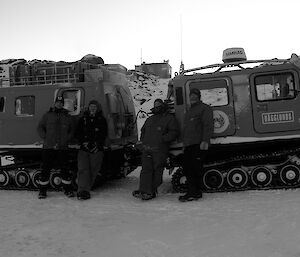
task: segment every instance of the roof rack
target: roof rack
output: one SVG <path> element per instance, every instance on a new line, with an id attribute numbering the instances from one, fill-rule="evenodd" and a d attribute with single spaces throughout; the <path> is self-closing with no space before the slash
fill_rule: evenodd
<path id="1" fill-rule="evenodd" d="M 258 63 L 262 63 L 268 65 L 276 64 L 287 63 L 289 62 L 289 59 L 269 59 L 265 60 L 256 60 L 240 61 L 224 63 L 220 63 L 204 66 L 190 69 L 184 70 L 179 74 L 183 74 L 195 71 L 204 70 L 204 69 L 219 68 L 213 73 L 221 71 L 223 68 L 230 67 L 237 67 L 241 69 L 246 69 L 240 65 L 243 65 L 241 64 Z"/>

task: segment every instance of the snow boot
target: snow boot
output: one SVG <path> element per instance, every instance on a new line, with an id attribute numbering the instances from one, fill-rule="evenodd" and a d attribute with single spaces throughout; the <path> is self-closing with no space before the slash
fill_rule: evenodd
<path id="1" fill-rule="evenodd" d="M 63 184 L 64 195 L 70 198 L 75 196 L 73 188 L 74 187 L 70 184 L 65 184 L 64 186 Z"/>
<path id="2" fill-rule="evenodd" d="M 68 197 L 71 198 L 75 196 L 74 192 L 70 190 L 66 190 L 65 192 L 64 190 L 64 194 Z"/>
<path id="3" fill-rule="evenodd" d="M 199 200 L 201 197 L 202 199 L 202 192 L 198 192 L 200 193 L 194 194 L 186 193 L 185 195 L 179 196 L 178 200 L 181 202 L 185 202 Z"/>
<path id="4" fill-rule="evenodd" d="M 143 193 L 139 190 L 134 190 L 132 193 L 133 196 L 137 198 L 141 198 Z"/>
<path id="5" fill-rule="evenodd" d="M 40 189 L 39 192 L 38 197 L 39 199 L 43 199 L 47 198 L 47 191 L 44 189 Z"/>
<path id="6" fill-rule="evenodd" d="M 87 200 L 91 198 L 90 192 L 86 191 L 81 191 L 77 193 L 77 199 L 80 200 Z"/>
<path id="7" fill-rule="evenodd" d="M 150 200 L 156 197 L 156 193 L 150 193 L 152 194 L 146 193 L 142 193 L 141 195 L 141 199 L 144 200 Z"/>

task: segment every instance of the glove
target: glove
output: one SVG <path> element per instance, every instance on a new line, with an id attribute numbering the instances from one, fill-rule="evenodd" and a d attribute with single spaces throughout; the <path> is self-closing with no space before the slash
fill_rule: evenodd
<path id="1" fill-rule="evenodd" d="M 88 142 L 83 142 L 81 146 L 81 149 L 85 151 L 89 151 Z"/>
<path id="2" fill-rule="evenodd" d="M 203 142 L 200 143 L 200 150 L 208 150 L 208 143 L 203 141 Z"/>
<path id="3" fill-rule="evenodd" d="M 144 146 L 141 141 L 138 141 L 135 145 L 136 148 L 140 151 L 142 151 L 144 148 Z"/>

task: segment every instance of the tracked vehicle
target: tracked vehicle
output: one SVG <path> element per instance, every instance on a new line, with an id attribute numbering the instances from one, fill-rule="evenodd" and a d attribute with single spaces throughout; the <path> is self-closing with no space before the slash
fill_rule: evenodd
<path id="1" fill-rule="evenodd" d="M 188 97 L 191 88 L 200 88 L 202 97 L 202 101 L 212 107 L 214 115 L 214 133 L 206 162 L 204 166 L 203 189 L 208 192 L 254 189 L 285 188 L 299 187 L 300 182 L 300 58 L 294 54 L 288 59 L 254 60 L 247 60 L 243 48 L 230 48 L 223 51 L 223 63 L 210 65 L 193 69 L 185 70 L 170 81 L 169 96 L 174 102 L 174 112 L 182 127 L 184 114 L 190 105 Z M 179 141 L 172 146 L 169 168 L 177 167 L 173 173 L 172 181 L 174 189 L 182 192 L 186 190 L 185 176 L 182 167 L 182 145 Z"/>
<path id="2" fill-rule="evenodd" d="M 107 120 L 109 131 L 108 139 L 106 143 L 103 167 L 99 174 L 106 178 L 124 176 L 136 167 L 130 161 L 131 146 L 137 141 L 137 128 L 134 122 L 135 114 L 134 106 L 128 85 L 126 74 L 126 68 L 117 64 L 92 63 L 85 60 L 72 63 L 60 62 L 27 62 L 23 60 L 9 60 L 0 62 L 0 148 L 1 156 L 0 179 L 0 189 L 36 189 L 40 172 L 42 142 L 37 133 L 37 125 L 43 114 L 47 112 L 54 103 L 54 99 L 58 96 L 64 96 L 64 107 L 72 116 L 75 123 L 85 110 L 90 100 L 95 99 L 101 103 L 104 115 Z M 76 140 L 70 144 L 70 155 L 67 159 L 68 167 L 76 175 L 76 155 L 78 147 Z M 53 189 L 59 190 L 61 186 L 59 167 L 51 172 L 50 183 Z"/>

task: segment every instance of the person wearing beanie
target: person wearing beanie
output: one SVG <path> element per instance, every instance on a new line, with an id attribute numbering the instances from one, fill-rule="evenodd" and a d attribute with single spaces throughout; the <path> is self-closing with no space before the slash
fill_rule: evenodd
<path id="1" fill-rule="evenodd" d="M 201 93 L 199 89 L 195 88 L 190 90 L 189 98 L 190 102 L 190 109 L 186 113 L 184 118 L 183 139 L 184 148 L 183 163 L 183 169 L 186 176 L 188 189 L 186 194 L 179 197 L 179 201 L 183 202 L 197 200 L 202 197 L 202 193 L 203 165 L 210 143 L 210 138 L 212 137 L 214 128 L 213 123 L 213 113 L 212 108 L 201 101 Z"/>
<path id="2" fill-rule="evenodd" d="M 192 88 L 190 91 L 190 96 L 192 96 L 192 97 L 193 98 L 196 98 L 195 99 L 195 102 L 199 102 L 201 99 L 201 94 L 200 90 L 196 88 Z M 194 97 L 193 97 L 193 96 L 194 95 L 196 96 Z M 194 100 L 192 99 L 192 101 Z"/>
<path id="3" fill-rule="evenodd" d="M 65 195 L 69 197 L 74 197 L 73 189 L 71 184 L 72 180 L 72 175 L 67 166 L 68 154 L 69 151 L 68 144 L 73 137 L 75 129 L 74 121 L 71 115 L 69 115 L 68 111 L 63 108 L 64 104 L 64 99 L 62 96 L 58 96 L 55 101 L 54 107 L 44 114 L 38 125 L 37 129 L 39 136 L 43 139 L 42 160 L 42 169 L 39 180 L 39 198 L 42 199 L 47 197 L 47 192 L 49 185 L 50 172 L 52 168 L 58 168 L 61 172 L 62 182 Z"/>
<path id="4" fill-rule="evenodd" d="M 57 96 L 55 102 L 56 103 L 61 102 L 59 103 L 63 103 L 61 104 L 64 105 L 64 100 L 63 96 Z"/>
<path id="5" fill-rule="evenodd" d="M 78 184 L 77 197 L 80 200 L 88 200 L 91 196 L 90 191 L 94 183 L 98 173 L 101 169 L 103 158 L 103 148 L 107 134 L 107 124 L 106 120 L 102 114 L 101 106 L 99 102 L 95 100 L 91 100 L 88 105 L 88 109 L 80 119 L 77 126 L 75 135 L 79 142 L 80 148 L 77 159 L 78 163 L 77 184 Z"/>
<path id="6" fill-rule="evenodd" d="M 151 110 L 153 114 L 145 122 L 141 129 L 141 133 L 140 140 L 142 143 L 143 148 L 142 153 L 142 169 L 140 174 L 139 189 L 132 192 L 133 196 L 145 200 L 149 200 L 155 198 L 157 195 L 157 189 L 162 183 L 162 178 L 168 155 L 169 144 L 179 136 L 179 127 L 174 115 L 167 112 L 167 105 L 160 99 L 155 99 L 153 108 Z"/>

